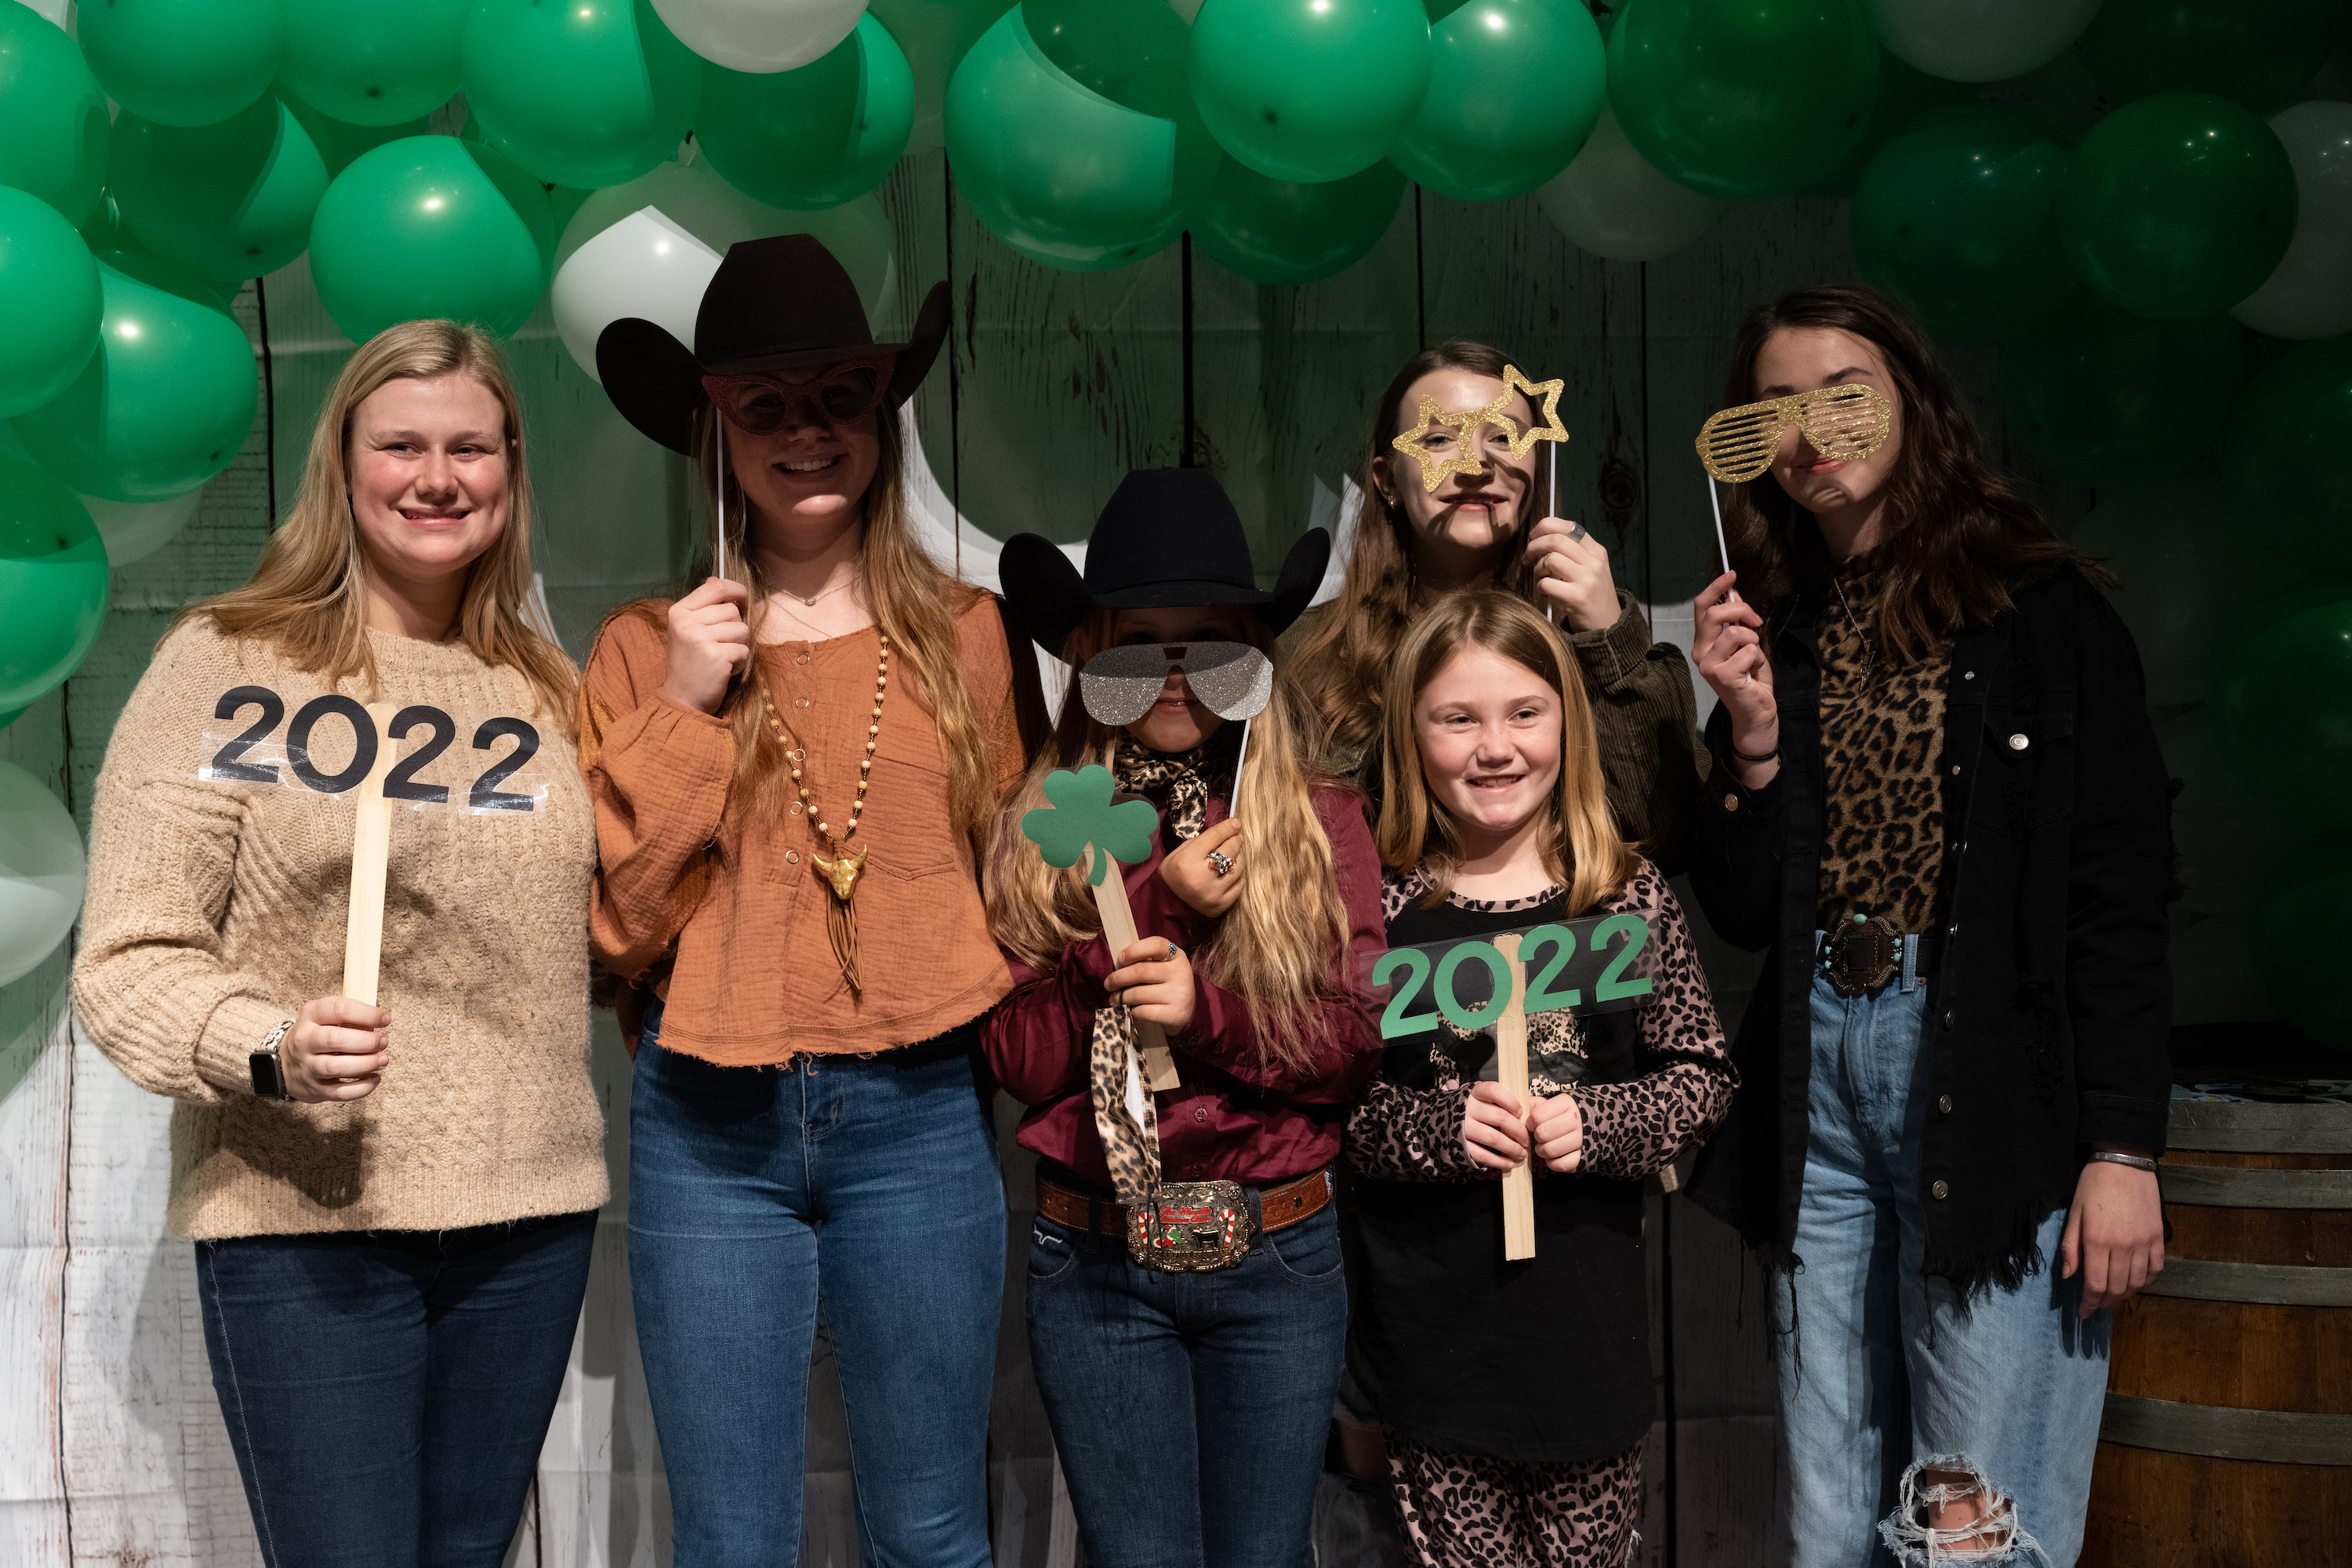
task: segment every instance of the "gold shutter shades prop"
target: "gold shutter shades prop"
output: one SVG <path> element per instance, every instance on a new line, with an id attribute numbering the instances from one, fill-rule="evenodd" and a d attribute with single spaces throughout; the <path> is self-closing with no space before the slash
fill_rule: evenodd
<path id="1" fill-rule="evenodd" d="M 1882 447 L 1891 428 L 1892 405 L 1876 388 L 1865 384 L 1846 384 L 1724 409 L 1708 417 L 1696 440 L 1696 451 L 1710 476 L 1727 484 L 1753 480 L 1769 469 L 1785 430 L 1795 427 L 1824 459 L 1853 461 L 1868 458 Z"/>
<path id="2" fill-rule="evenodd" d="M 1392 438 L 1394 450 L 1414 458 L 1419 466 L 1425 492 L 1433 492 L 1450 474 L 1475 475 L 1484 473 L 1483 462 L 1472 453 L 1475 431 L 1491 423 L 1503 433 L 1514 458 L 1524 458 L 1537 441 L 1566 442 L 1570 437 L 1556 411 L 1565 384 L 1562 378 L 1531 384 L 1515 365 L 1506 365 L 1503 393 L 1483 408 L 1459 413 L 1444 413 L 1425 395 L 1418 400 L 1416 426 Z M 1527 394 L 1531 408 L 1542 394 L 1539 420 L 1523 430 L 1504 411 L 1515 395 Z M 1427 449 L 1426 437 L 1441 426 L 1458 430 L 1462 444 L 1455 457 L 1440 458 Z"/>

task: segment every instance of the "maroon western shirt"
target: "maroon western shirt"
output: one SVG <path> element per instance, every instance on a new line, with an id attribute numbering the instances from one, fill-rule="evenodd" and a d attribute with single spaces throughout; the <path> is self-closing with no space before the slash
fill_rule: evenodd
<path id="1" fill-rule="evenodd" d="M 1320 1168 L 1337 1158 L 1348 1111 L 1379 1070 L 1380 1044 L 1362 984 L 1385 944 L 1380 862 L 1355 791 L 1330 785 L 1315 790 L 1312 802 L 1330 845 L 1349 929 L 1348 949 L 1333 973 L 1339 997 L 1317 1005 L 1331 1037 L 1310 1067 L 1296 1070 L 1262 1053 L 1243 998 L 1196 975 L 1193 1024 L 1169 1039 L 1182 1086 L 1156 1097 L 1163 1177 L 1171 1182 L 1224 1179 L 1254 1184 L 1280 1182 Z M 1092 1016 L 1107 1004 L 1106 979 L 1114 967 L 1106 941 L 1098 935 L 1067 948 L 1057 969 L 1046 973 L 1008 954 L 1014 991 L 985 1019 L 984 1042 L 992 1066 L 1005 1090 L 1029 1107 L 1017 1132 L 1020 1144 L 1108 1189 L 1110 1181 L 1087 1090 Z M 1149 862 L 1122 868 L 1139 936 L 1167 936 L 1196 959 L 1216 925 L 1184 904 L 1160 877 L 1159 866 L 1176 841 L 1164 823 Z M 1225 800 L 1210 800 L 1205 823 L 1213 825 L 1229 816 Z"/>

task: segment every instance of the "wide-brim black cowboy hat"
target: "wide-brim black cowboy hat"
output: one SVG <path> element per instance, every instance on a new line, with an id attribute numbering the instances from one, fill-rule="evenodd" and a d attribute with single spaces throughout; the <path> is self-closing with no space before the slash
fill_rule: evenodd
<path id="1" fill-rule="evenodd" d="M 894 409 L 912 394 L 933 363 L 949 327 L 947 283 L 936 284 L 924 300 L 908 342 L 877 343 L 850 275 L 819 241 L 805 234 L 741 241 L 730 247 L 701 298 L 691 351 L 659 324 L 639 318 L 618 318 L 601 331 L 596 346 L 598 374 L 612 403 L 639 430 L 675 451 L 690 451 L 693 416 L 707 402 L 703 376 L 803 371 L 885 353 L 896 356 L 885 405 Z"/>
<path id="2" fill-rule="evenodd" d="M 998 567 L 1005 595 L 1039 646 L 1062 658 L 1069 635 L 1095 610 L 1232 605 L 1252 608 L 1274 634 L 1285 630 L 1307 608 L 1324 574 L 1332 544 L 1328 530 L 1313 528 L 1289 550 L 1272 590 L 1258 589 L 1244 526 L 1232 502 L 1213 474 L 1198 468 L 1130 471 L 1107 503 L 1091 534 L 1084 574 L 1059 547 L 1038 534 L 1024 533 L 1006 541 Z"/>

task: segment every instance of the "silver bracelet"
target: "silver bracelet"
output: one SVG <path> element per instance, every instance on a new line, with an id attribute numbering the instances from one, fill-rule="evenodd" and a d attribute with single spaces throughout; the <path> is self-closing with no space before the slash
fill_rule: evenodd
<path id="1" fill-rule="evenodd" d="M 2158 1163 L 2156 1159 L 2133 1155 L 2118 1152 L 2095 1151 L 2089 1156 L 2091 1161 L 2116 1163 L 2153 1173 L 2158 1170 Z"/>

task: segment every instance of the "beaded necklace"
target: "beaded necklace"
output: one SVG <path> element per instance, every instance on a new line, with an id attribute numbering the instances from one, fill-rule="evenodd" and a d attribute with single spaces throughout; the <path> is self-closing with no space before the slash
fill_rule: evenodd
<path id="1" fill-rule="evenodd" d="M 807 788 L 804 770 L 807 759 L 805 745 L 796 744 L 774 703 L 763 671 L 760 676 L 761 697 L 769 725 L 784 750 L 802 810 L 814 824 L 817 834 L 834 851 L 831 857 L 812 853 L 812 861 L 832 891 L 827 910 L 828 931 L 837 960 L 853 992 L 861 991 L 857 967 L 856 929 L 851 900 L 869 853 L 863 847 L 851 855 L 848 842 L 856 836 L 870 782 L 887 679 L 889 638 L 877 629 L 880 646 L 873 708 L 854 798 L 845 827 L 837 837 L 819 815 Z"/>

